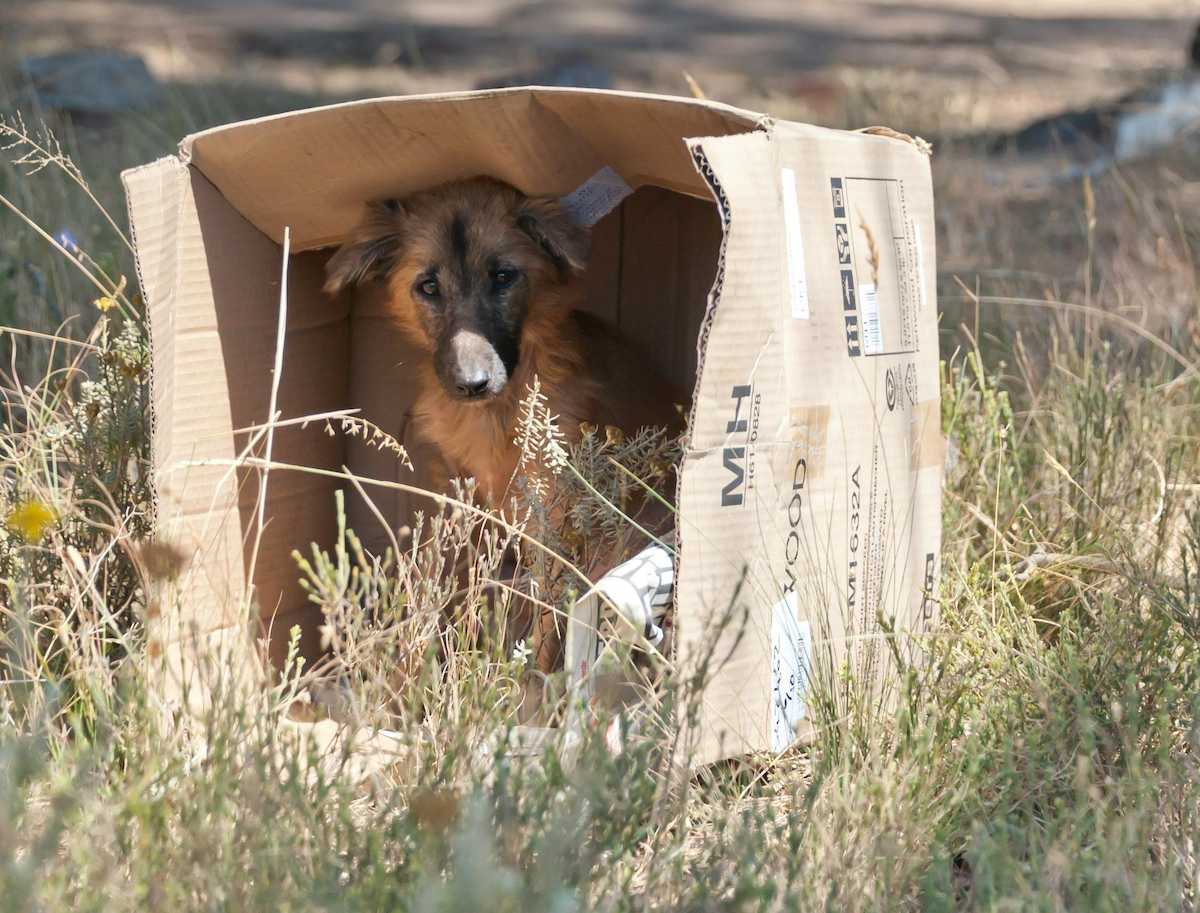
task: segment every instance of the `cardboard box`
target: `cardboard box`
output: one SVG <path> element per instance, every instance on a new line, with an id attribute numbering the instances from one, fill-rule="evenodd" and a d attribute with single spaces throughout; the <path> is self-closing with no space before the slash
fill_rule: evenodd
<path id="1" fill-rule="evenodd" d="M 266 527 L 253 562 L 259 471 L 237 464 L 254 428 L 268 420 L 280 290 L 281 238 L 291 230 L 286 346 L 277 399 L 283 419 L 353 407 L 399 438 L 412 395 L 403 343 L 370 292 L 331 301 L 321 293 L 324 261 L 360 217 L 364 202 L 482 173 L 500 178 L 533 195 L 565 195 L 607 165 L 637 190 L 594 228 L 586 307 L 611 320 L 669 376 L 694 391 L 690 440 L 679 489 L 676 621 L 683 665 L 711 652 L 715 660 L 695 742 L 700 762 L 758 749 L 780 749 L 805 732 L 807 679 L 851 666 L 871 680 L 887 680 L 889 648 L 879 633 L 882 618 L 906 649 L 932 622 L 939 549 L 941 473 L 933 211 L 928 156 L 905 136 L 823 130 L 705 101 L 616 92 L 532 88 L 353 102 L 228 125 L 186 137 L 177 154 L 123 174 L 153 347 L 154 462 L 160 534 L 195 556 L 164 605 L 156 633 L 176 693 L 204 659 L 257 679 L 244 613 L 251 584 L 277 660 L 289 626 L 299 623 L 312 650 L 319 618 L 299 588 L 290 550 L 331 540 L 340 468 L 371 478 L 420 481 L 389 455 L 315 424 L 281 426 L 274 434 L 274 460 L 329 470 L 330 476 L 273 471 L 265 499 Z M 392 527 L 403 526 L 415 505 L 403 493 L 384 491 L 377 501 Z M 387 538 L 361 505 L 350 520 L 369 542 Z M 734 624 L 718 623 L 732 605 Z"/>

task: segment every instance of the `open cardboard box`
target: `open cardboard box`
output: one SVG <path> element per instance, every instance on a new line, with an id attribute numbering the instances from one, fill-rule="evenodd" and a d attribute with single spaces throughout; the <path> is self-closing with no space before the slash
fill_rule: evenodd
<path id="1" fill-rule="evenodd" d="M 681 664 L 710 653 L 714 662 L 693 744 L 697 763 L 760 749 L 779 750 L 806 734 L 808 689 L 814 676 L 836 678 L 847 665 L 871 680 L 886 681 L 890 652 L 880 633 L 883 618 L 907 651 L 932 622 L 939 549 L 941 461 L 932 197 L 927 153 L 898 133 L 823 130 L 705 101 L 615 92 L 532 88 L 352 102 L 218 127 L 184 138 L 178 153 L 123 174 L 153 348 L 153 452 L 160 536 L 194 556 L 154 622 L 169 694 L 182 695 L 204 661 L 256 682 L 263 673 L 243 618 L 251 585 L 277 663 L 291 625 L 302 626 L 306 650 L 315 651 L 319 614 L 300 589 L 291 550 L 331 541 L 340 468 L 368 478 L 421 483 L 391 455 L 314 424 L 282 424 L 274 431 L 273 460 L 331 471 L 331 476 L 272 471 L 264 502 L 267 525 L 256 543 L 259 470 L 243 465 L 251 429 L 269 420 L 284 231 L 290 230 L 286 336 L 277 403 L 282 420 L 352 407 L 398 438 L 413 394 L 404 344 L 370 291 L 331 300 L 321 292 L 324 262 L 361 216 L 365 202 L 483 173 L 503 179 L 530 195 L 566 195 L 608 165 L 637 191 L 594 227 L 586 307 L 607 318 L 670 378 L 692 391 L 689 444 L 680 473 L 675 617 Z M 416 503 L 400 491 L 378 490 L 374 499 L 393 529 L 405 525 Z M 386 532 L 350 491 L 351 522 L 370 544 L 386 542 Z"/>

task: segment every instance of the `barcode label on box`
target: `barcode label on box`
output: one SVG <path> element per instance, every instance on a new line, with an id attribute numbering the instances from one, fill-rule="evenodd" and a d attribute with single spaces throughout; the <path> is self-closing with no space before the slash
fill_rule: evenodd
<path id="1" fill-rule="evenodd" d="M 859 287 L 863 331 L 862 336 L 864 353 L 868 355 L 879 354 L 883 352 L 883 337 L 878 304 L 877 285 L 865 283 Z"/>
<path id="2" fill-rule="evenodd" d="M 809 320 L 810 314 L 804 251 L 795 173 L 791 168 L 781 168 L 781 182 L 791 316 L 795 319 Z"/>
<path id="3" fill-rule="evenodd" d="M 777 752 L 783 751 L 796 740 L 797 726 L 806 716 L 806 705 L 811 657 L 811 633 L 809 623 L 798 620 L 795 593 L 791 592 L 775 606 L 773 611 L 771 644 L 772 656 L 772 749 Z"/>
<path id="4" fill-rule="evenodd" d="M 589 180 L 569 194 L 559 199 L 560 204 L 569 217 L 577 224 L 586 227 L 591 227 L 615 208 L 634 191 L 614 169 L 606 165 L 594 174 Z"/>

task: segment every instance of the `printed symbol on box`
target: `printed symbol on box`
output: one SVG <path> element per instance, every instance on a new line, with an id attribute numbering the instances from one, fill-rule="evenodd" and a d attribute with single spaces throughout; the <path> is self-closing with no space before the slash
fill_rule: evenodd
<path id="1" fill-rule="evenodd" d="M 895 374 L 896 368 L 888 368 L 885 375 L 885 391 L 887 407 L 889 412 L 894 411 L 896 403 L 897 384 Z"/>
<path id="2" fill-rule="evenodd" d="M 853 271 L 849 269 L 841 269 L 841 284 L 843 303 L 843 307 L 845 311 L 857 311 L 857 305 Z"/>
<path id="3" fill-rule="evenodd" d="M 933 596 L 933 590 L 935 583 L 935 571 L 936 557 L 934 553 L 927 553 L 926 557 L 924 581 L 924 593 L 922 603 L 922 618 L 927 621 L 931 620 L 933 615 L 933 608 L 936 601 Z"/>
<path id="4" fill-rule="evenodd" d="M 906 369 L 904 385 L 910 404 L 916 405 L 917 401 L 917 385 L 915 363 L 909 362 Z"/>
<path id="5" fill-rule="evenodd" d="M 852 357 L 859 357 L 861 352 L 858 317 L 857 313 L 849 312 L 844 315 L 848 354 Z"/>
<path id="6" fill-rule="evenodd" d="M 849 229 L 847 223 L 835 223 L 835 240 L 839 263 L 842 267 L 851 265 L 851 256 L 852 252 L 849 234 Z"/>
<path id="7" fill-rule="evenodd" d="M 840 219 L 846 218 L 845 195 L 842 178 L 831 178 L 831 184 L 834 214 L 835 218 Z"/>

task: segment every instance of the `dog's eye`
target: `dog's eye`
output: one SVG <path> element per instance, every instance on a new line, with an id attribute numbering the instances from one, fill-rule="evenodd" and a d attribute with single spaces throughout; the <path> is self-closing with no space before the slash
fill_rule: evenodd
<path id="1" fill-rule="evenodd" d="M 417 287 L 422 295 L 432 298 L 437 296 L 439 292 L 439 285 L 436 279 L 432 278 L 428 278 L 420 282 Z"/>
<path id="2" fill-rule="evenodd" d="M 519 274 L 516 270 L 510 269 L 498 269 L 493 274 L 493 284 L 496 289 L 504 289 L 512 285 L 517 279 Z"/>

